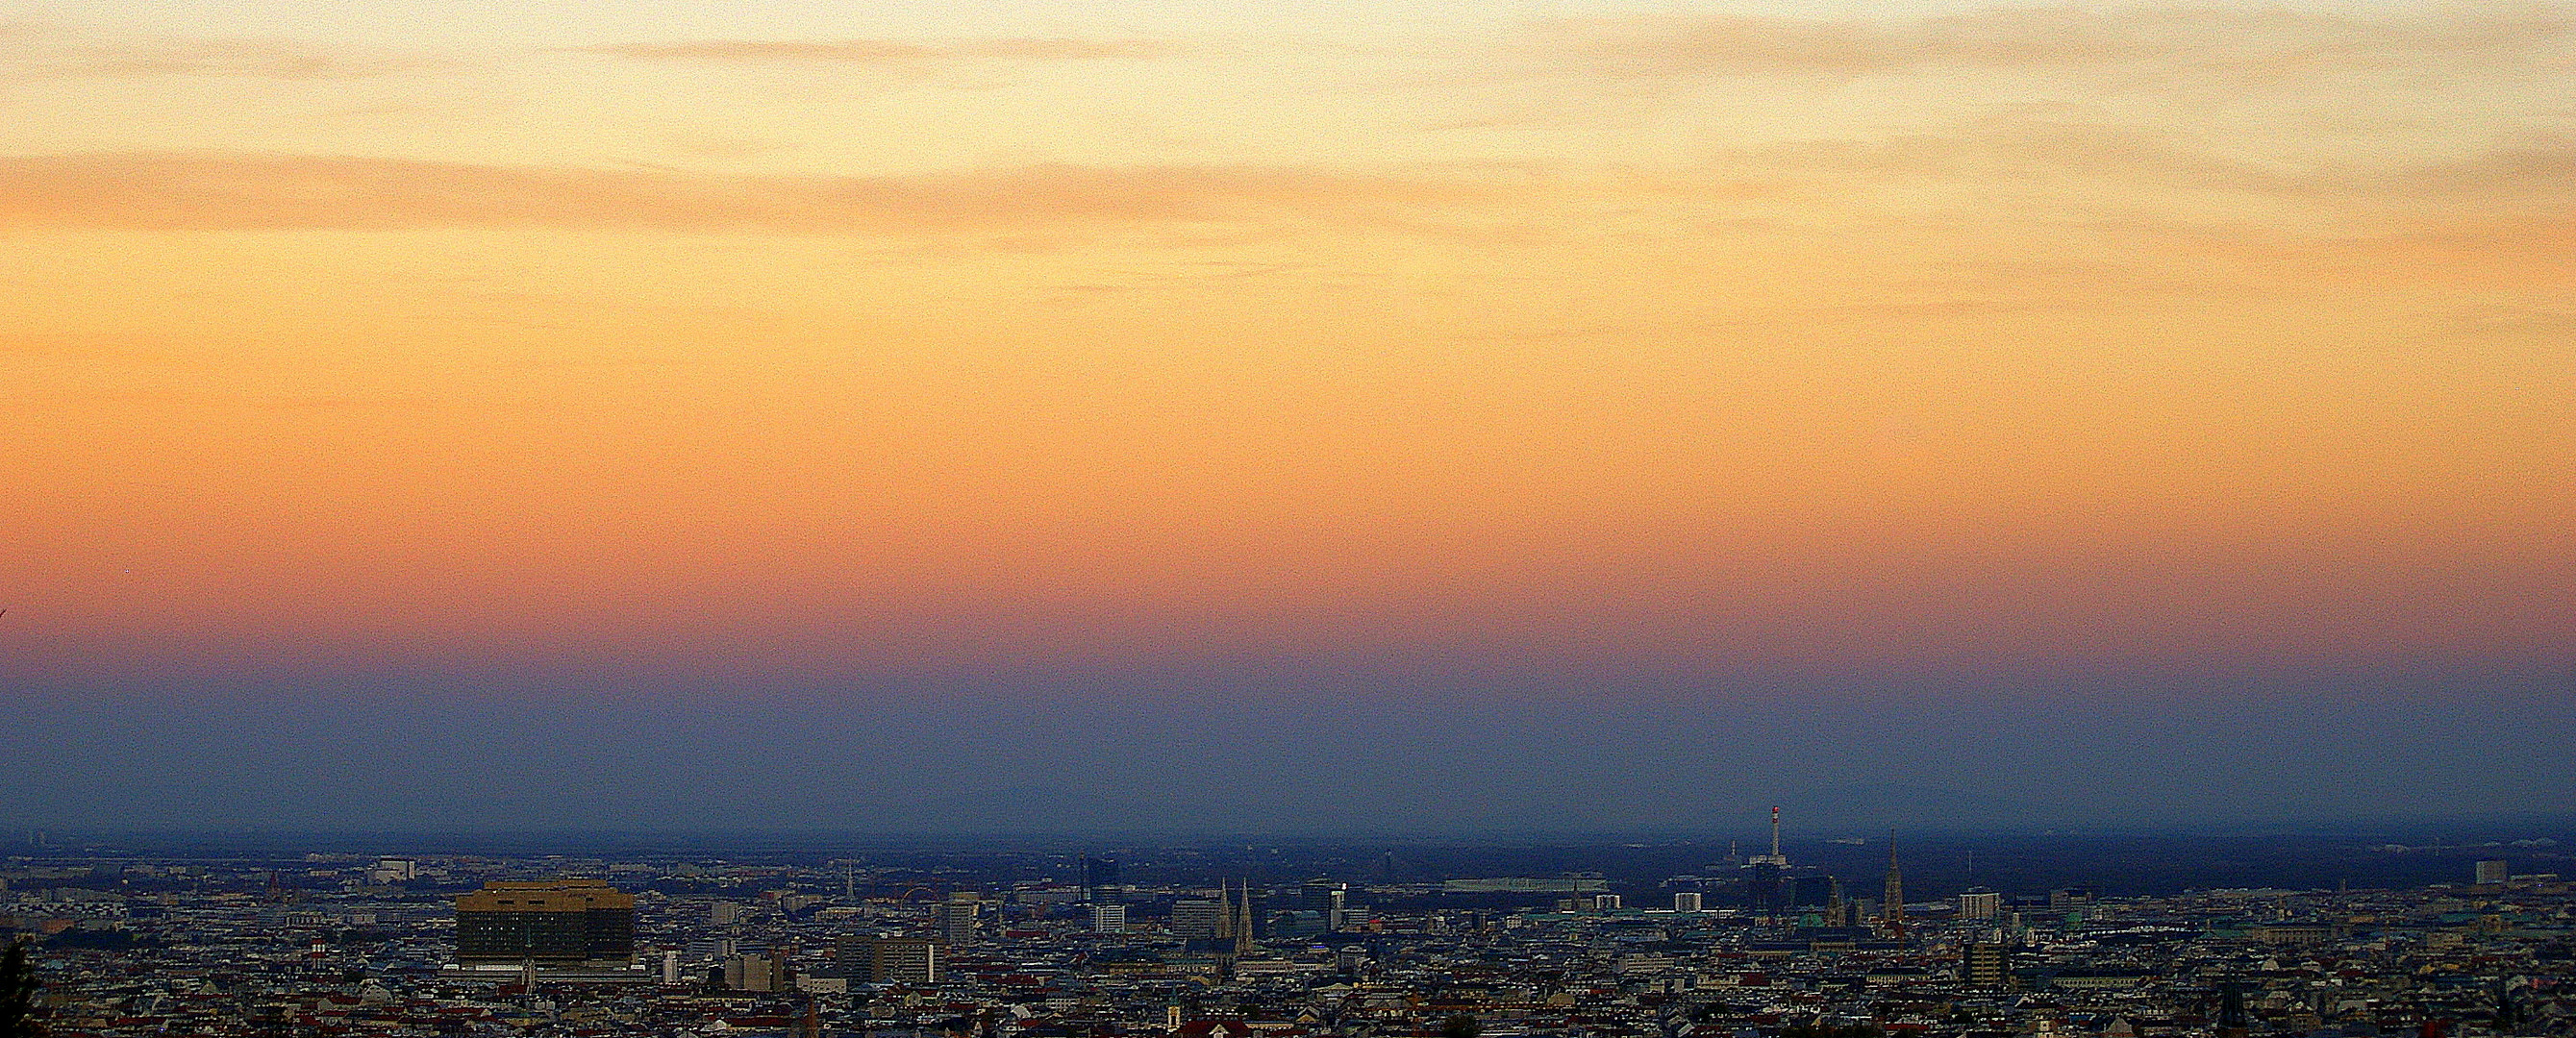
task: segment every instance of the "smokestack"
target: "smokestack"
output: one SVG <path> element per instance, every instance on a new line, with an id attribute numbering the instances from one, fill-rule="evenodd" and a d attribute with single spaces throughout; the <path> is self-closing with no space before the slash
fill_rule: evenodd
<path id="1" fill-rule="evenodd" d="M 1771 808 L 1771 855 L 1775 860 L 1781 856 L 1780 843 L 1780 808 L 1774 804 Z"/>

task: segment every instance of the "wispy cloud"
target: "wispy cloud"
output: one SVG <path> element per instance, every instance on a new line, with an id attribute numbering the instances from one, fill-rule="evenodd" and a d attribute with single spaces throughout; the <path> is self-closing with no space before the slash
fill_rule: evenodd
<path id="1" fill-rule="evenodd" d="M 2484 153 L 2409 170 L 2386 179 L 2387 188 L 2440 200 L 2453 200 L 2486 205 L 2542 206 L 2562 212 L 2576 209 L 2576 138 L 2551 137 L 2515 142 Z"/>
<path id="2" fill-rule="evenodd" d="M 285 79 L 337 79 L 454 70 L 467 64 L 451 58 L 365 52 L 278 41 L 238 40 L 193 40 L 98 51 L 64 69 L 84 75 L 137 77 L 178 75 L 259 77 Z"/>
<path id="3" fill-rule="evenodd" d="M 2576 10 L 2556 3 L 2450 5 L 2402 14 L 2355 15 L 2266 7 L 2114 8 L 2085 5 L 1997 8 L 1957 15 L 1887 20 L 1833 20 L 1714 15 L 1567 20 L 1548 22 L 1509 48 L 1518 70 L 1632 79 L 1768 74 L 1855 75 L 1955 68 L 2024 68 L 2120 67 L 2182 73 L 2276 76 L 2313 71 L 2502 62 L 2563 69 L 2576 62 Z"/>
<path id="4" fill-rule="evenodd" d="M 1150 39 L 1098 40 L 1043 38 L 1013 38 L 925 44 L 883 40 L 806 41 L 710 40 L 663 43 L 625 43 L 573 48 L 577 51 L 646 60 L 728 63 L 842 63 L 876 65 L 923 66 L 946 62 L 981 60 L 1081 61 L 1155 59 L 1187 53 L 1188 48 L 1176 42 Z"/>
<path id="5" fill-rule="evenodd" d="M 2306 160 L 2243 153 L 2177 130 L 2079 121 L 2053 122 L 2008 115 L 1880 138 L 1806 141 L 1718 150 L 1692 167 L 1627 172 L 1616 179 L 1621 190 L 1715 213 L 1731 210 L 1743 216 L 1896 213 L 1967 218 L 1989 223 L 2158 223 L 2184 227 L 2268 227 L 2331 235 L 2377 234 L 2425 221 L 2465 221 L 2488 217 L 2554 219 L 2576 214 L 2576 139 L 2537 135 L 2445 157 Z"/>
<path id="6" fill-rule="evenodd" d="M 1413 205 L 1461 202 L 1491 196 L 1491 189 L 1469 181 L 1347 174 L 1312 169 L 1202 166 L 1121 168 L 1049 166 L 905 177 L 712 177 L 671 172 L 499 166 L 394 159 L 215 154 L 109 153 L 0 159 L 0 226 L 64 226 L 175 229 L 392 228 L 495 223 L 627 226 L 688 230 L 744 229 L 794 233 L 872 233 L 1156 222 L 1259 221 L 1336 215 L 1366 217 Z"/>
<path id="7" fill-rule="evenodd" d="M 22 78 L 89 78 L 228 77 L 291 80 L 335 80 L 460 70 L 475 67 L 475 63 L 453 56 L 271 39 L 166 37 L 113 40 L 77 38 L 40 25 L 23 25 L 16 31 L 0 30 L 0 68 Z"/>
<path id="8" fill-rule="evenodd" d="M 1240 241 L 1354 232 L 1453 237 L 1460 228 L 1527 227 L 1530 234 L 1467 236 L 1515 256 L 1620 229 L 1587 225 L 1584 212 L 1653 213 L 1681 239 L 1719 214 L 1786 201 L 1793 215 L 1816 199 L 1835 199 L 1840 227 L 1746 219 L 1741 234 L 1807 248 L 1879 233 L 1955 242 L 1963 255 L 1986 255 L 2011 227 L 2108 251 L 2096 260 L 2161 284 L 2207 286 L 2202 267 L 2290 281 L 2576 285 L 2575 221 L 2576 152 L 2535 145 L 2414 170 L 2343 175 L 2275 173 L 2194 154 L 2167 142 L 2075 128 L 2051 137 L 1933 138 L 1875 146 L 1822 145 L 1749 153 L 1692 174 L 1608 179 L 1444 168 L 1375 175 L 1318 167 L 1170 166 L 1035 166 L 912 176 L 714 176 L 663 170 L 499 166 L 397 159 L 226 154 L 114 153 L 0 159 L 0 227 L 152 230 L 381 229 L 505 225 L 798 235 L 966 236 L 995 249 L 1062 245 L 1144 229 L 1169 239 Z M 2307 202 L 2333 218 L 2263 222 L 2234 215 L 2260 210 L 2135 204 L 2123 183 Z M 1895 203 L 1941 184 L 1987 184 L 1981 205 L 1909 219 Z M 2057 295 L 2016 270 L 2009 291 L 1979 293 L 1975 299 Z M 2026 195 L 1992 186 L 2029 180 Z"/>

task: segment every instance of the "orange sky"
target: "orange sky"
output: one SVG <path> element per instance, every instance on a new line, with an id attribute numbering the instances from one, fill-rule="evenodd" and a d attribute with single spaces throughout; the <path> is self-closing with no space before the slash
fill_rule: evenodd
<path id="1" fill-rule="evenodd" d="M 1790 6 L 1409 8 L 1377 25 L 1333 7 L 1302 25 L 1227 7 L 843 15 L 787 4 L 556 25 L 465 3 L 415 5 L 417 24 L 267 21 L 190 3 L 0 12 L 0 551 L 0 644 L 46 666 L 272 648 L 305 659 L 544 654 L 746 670 L 1461 646 L 1506 653 L 1808 663 L 2405 659 L 2563 656 L 2576 620 L 2576 212 L 2576 9 L 2561 5 L 1890 8 L 1865 18 Z"/>

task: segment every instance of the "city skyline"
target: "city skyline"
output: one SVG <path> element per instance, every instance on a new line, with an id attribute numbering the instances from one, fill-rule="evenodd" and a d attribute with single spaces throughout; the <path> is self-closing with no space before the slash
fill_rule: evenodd
<path id="1" fill-rule="evenodd" d="M 2020 842 L 2022 872 L 1992 876 L 2000 889 L 1942 884 L 1873 902 L 1810 865 L 1784 869 L 1773 854 L 1704 864 L 1706 847 L 1405 848 L 1402 863 L 1365 845 L 1131 847 L 1140 875 L 1086 854 L 990 848 L 798 852 L 626 847 L 605 854 L 369 852 L 316 843 L 264 851 L 11 847 L 0 904 L 26 943 L 12 943 L 9 1024 L 32 1019 L 54 1035 L 310 1032 L 651 1035 L 685 1034 L 1097 1036 L 1339 1038 L 1456 1033 L 1589 1038 L 1721 1032 L 1741 1037 L 2069 1035 L 2330 1038 L 2350 1032 L 2544 1038 L 2569 1034 L 2570 894 L 2560 840 L 2520 840 L 2510 861 L 2458 846 L 2397 848 L 2311 839 Z M 1289 879 L 1244 880 L 1246 866 Z"/>

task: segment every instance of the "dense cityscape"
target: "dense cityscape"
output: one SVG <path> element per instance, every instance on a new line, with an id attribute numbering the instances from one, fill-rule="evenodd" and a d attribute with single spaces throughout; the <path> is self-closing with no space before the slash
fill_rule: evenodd
<path id="1" fill-rule="evenodd" d="M 154 853 L 97 845 L 27 845 L 5 859 L 5 920 L 33 969 L 32 1021 L 51 1035 L 861 1035 L 981 1038 L 1503 1038 L 1855 1038 L 1870 1035 L 2006 1038 L 2294 1035 L 2316 1038 L 2576 1035 L 2576 889 L 2556 870 L 2568 853 L 2547 837 L 2426 851 L 2391 844 L 2370 853 L 2460 868 L 2452 879 L 2420 884 L 2189 887 L 2157 891 L 2115 872 L 2103 884 L 2019 889 L 1908 875 L 1902 837 L 1842 838 L 1838 869 L 1794 861 L 1771 837 L 1686 872 L 1619 869 L 1441 876 L 1431 854 L 1393 851 L 1290 855 L 1252 845 L 816 855 L 677 853 Z M 1848 862 L 1866 852 L 1879 866 L 1863 876 Z"/>
<path id="2" fill-rule="evenodd" d="M 0 0 L 0 762 L 0 1038 L 2576 1038 L 2576 0 Z"/>

